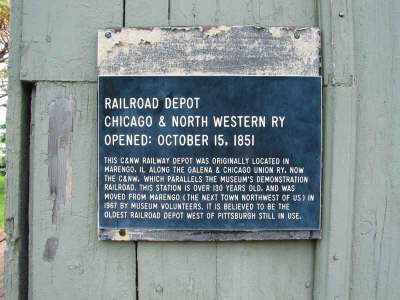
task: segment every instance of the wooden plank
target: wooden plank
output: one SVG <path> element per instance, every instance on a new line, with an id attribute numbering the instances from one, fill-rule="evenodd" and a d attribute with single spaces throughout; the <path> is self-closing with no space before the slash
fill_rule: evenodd
<path id="1" fill-rule="evenodd" d="M 258 1 L 226 0 L 204 0 L 200 1 L 194 0 L 171 0 L 170 17 L 170 25 L 175 26 L 215 25 L 239 25 L 278 26 L 293 26 L 306 27 L 315 26 L 317 23 L 315 11 L 315 0 L 280 0 Z"/>
<path id="2" fill-rule="evenodd" d="M 358 1 L 352 1 L 354 12 L 354 45 L 357 56 L 355 63 L 357 83 L 357 100 L 358 104 L 357 127 L 357 154 L 354 221 L 352 275 L 352 282 L 351 299 L 398 299 L 400 295 L 399 289 L 400 277 L 399 273 L 400 263 L 400 237 L 399 233 L 400 223 L 400 203 L 399 199 L 400 189 L 399 183 L 400 175 L 400 127 L 399 118 L 400 108 L 398 96 L 400 91 L 399 79 L 400 75 L 400 39 L 399 30 L 392 30 L 400 26 L 400 5 L 398 1 Z"/>
<path id="3" fill-rule="evenodd" d="M 273 300 L 288 299 L 312 299 L 313 265 L 313 243 L 306 241 L 271 241 L 269 242 L 220 243 L 217 244 L 217 299 L 269 299 Z"/>
<path id="4" fill-rule="evenodd" d="M 14 300 L 27 299 L 28 283 L 27 268 L 28 270 L 28 211 L 27 207 L 29 194 L 29 167 L 29 97 L 29 88 L 25 88 L 19 78 L 21 63 L 20 57 L 21 53 L 22 11 L 22 1 L 18 0 L 13 0 L 11 8 L 11 17 L 10 40 L 11 46 L 9 56 L 8 79 L 7 130 L 7 161 L 6 194 L 5 229 L 7 233 L 7 244 L 5 256 L 5 291 L 8 300 Z"/>
<path id="5" fill-rule="evenodd" d="M 317 242 L 316 252 L 314 294 L 314 299 L 354 299 L 350 296 L 351 286 L 351 273 L 353 226 L 353 216 L 356 156 L 357 124 L 357 103 L 354 79 L 354 60 L 352 10 L 352 1 L 343 0 L 327 2 L 320 0 L 320 18 L 323 34 L 323 43 L 324 101 L 325 105 L 324 110 L 325 115 L 324 156 L 323 209 L 323 235 L 322 240 Z"/>
<path id="6" fill-rule="evenodd" d="M 318 76 L 320 65 L 320 33 L 318 28 L 268 27 L 240 26 L 216 26 L 214 27 L 193 27 L 165 28 L 161 27 L 143 28 L 126 28 L 114 30 L 99 30 L 98 39 L 99 43 L 98 54 L 98 61 L 99 75 L 272 75 L 283 75 Z"/>
<path id="7" fill-rule="evenodd" d="M 296 294 L 289 291 L 282 291 L 282 286 L 274 290 L 272 285 L 277 284 L 268 279 L 269 275 L 286 266 L 280 274 L 280 278 L 285 278 L 285 282 L 296 281 L 293 290 L 298 289 L 302 299 L 311 299 L 310 293 L 312 283 L 304 283 L 311 278 L 310 268 L 313 258 L 313 243 L 304 241 L 289 243 L 293 247 L 287 258 L 291 263 L 287 265 L 285 260 L 278 258 L 287 250 L 289 241 L 277 244 L 273 242 L 219 243 L 211 242 L 202 244 L 138 242 L 138 265 L 139 299 L 229 299 L 233 294 L 230 290 L 238 291 L 235 286 L 241 287 L 251 283 L 245 276 L 240 277 L 240 272 L 235 272 L 231 275 L 232 268 L 242 266 L 241 270 L 246 271 L 249 278 L 257 279 L 258 286 L 253 289 L 246 289 L 247 295 L 242 294 L 242 299 L 283 299 L 278 296 L 290 294 L 297 299 Z M 163 26 L 167 16 L 170 25 L 178 26 L 199 25 L 222 25 L 254 24 L 251 14 L 258 7 L 248 10 L 244 1 L 235 0 L 231 1 L 223 0 L 216 1 L 179 1 L 172 0 L 169 9 L 170 15 L 160 16 L 158 20 L 153 20 L 142 24 Z M 259 20 L 259 25 L 281 25 L 312 26 L 316 24 L 316 14 L 314 1 L 292 1 L 290 7 L 279 1 L 262 1 L 265 6 L 264 17 Z M 137 13 L 126 9 L 126 26 L 141 26 L 140 22 L 132 22 L 129 15 Z M 195 2 L 196 22 L 190 16 L 193 2 Z M 272 251 L 270 244 L 276 244 Z M 290 291 L 290 283 L 285 287 Z M 275 5 L 269 7 L 270 2 Z M 233 299 L 240 298 L 234 295 Z M 177 11 L 178 4 L 181 8 Z M 133 1 L 127 0 L 127 4 Z M 185 16 L 181 18 L 182 12 Z"/>
<path id="8" fill-rule="evenodd" d="M 170 25 L 168 16 L 169 8 L 169 0 L 154 0 L 150 1 L 142 0 L 125 0 L 125 26 L 128 27 L 160 26 L 166 26 Z"/>
<path id="9" fill-rule="evenodd" d="M 21 79 L 32 81 L 42 80 L 69 81 L 96 81 L 97 77 L 96 67 L 96 33 L 99 28 L 114 27 L 120 27 L 123 23 L 123 0 L 108 1 L 86 0 L 72 1 L 52 0 L 40 1 L 39 5 L 37 1 L 24 0 L 23 9 L 22 63 L 21 74 Z"/>
<path id="10" fill-rule="evenodd" d="M 138 250 L 139 292 L 139 299 L 201 299 L 208 300 L 217 298 L 216 293 L 216 243 L 154 243 L 140 242 Z"/>
<path id="11" fill-rule="evenodd" d="M 138 266 L 139 298 L 150 299 L 240 299 L 283 299 L 282 295 L 291 295 L 294 299 L 300 294 L 300 299 L 312 299 L 311 294 L 313 273 L 311 268 L 313 257 L 313 243 L 308 241 L 274 243 L 276 242 L 204 243 L 197 243 L 194 249 L 186 243 L 168 243 L 138 242 Z M 215 1 L 218 19 L 214 17 L 208 10 L 213 11 L 214 7 L 207 1 L 198 1 L 199 8 L 196 25 L 224 24 L 229 25 L 243 24 L 243 15 L 248 11 L 243 6 L 243 1 L 220 1 Z M 316 14 L 314 1 L 307 1 L 311 4 L 303 9 L 302 4 L 295 0 L 293 11 L 275 1 L 280 10 L 272 9 L 271 14 L 277 18 L 265 18 L 262 25 L 286 25 L 311 26 L 315 24 L 315 18 Z M 171 25 L 194 25 L 189 21 L 181 21 L 174 9 L 174 1 L 171 1 L 170 13 Z M 285 279 L 286 285 L 278 285 L 274 289 L 278 277 L 274 277 L 275 281 L 269 279 L 270 274 L 274 274 L 278 270 L 283 270 L 279 275 L 279 280 Z M 285 14 L 291 10 L 295 19 L 306 11 L 306 18 L 298 23 L 294 23 L 293 18 Z M 197 292 L 193 294 L 188 293 L 189 289 L 189 282 L 193 282 Z M 247 286 L 246 294 L 240 294 L 239 287 Z M 257 286 L 252 285 L 251 280 L 246 278 L 256 280 Z M 191 261 L 195 256 L 199 257 L 197 262 Z M 287 252 L 286 260 L 280 255 Z M 241 271 L 245 272 L 246 276 L 240 276 Z M 196 282 L 201 282 L 200 288 Z M 205 278 L 212 279 L 205 282 Z M 320 71 L 318 66 L 316 74 Z M 293 290 L 291 284 L 294 280 Z M 247 23 L 252 24 L 252 20 Z M 125 25 L 130 26 L 130 22 Z M 168 291 L 164 293 L 166 287 Z"/>
<path id="12" fill-rule="evenodd" d="M 30 229 L 30 248 L 29 295 L 31 299 L 127 299 L 136 299 L 135 275 L 136 263 L 135 245 L 102 242 L 97 240 L 97 188 L 96 184 L 97 172 L 96 154 L 97 126 L 97 88 L 96 84 L 78 83 L 38 82 L 36 89 L 36 96 L 32 108 L 31 175 L 30 206 L 31 210 Z"/>

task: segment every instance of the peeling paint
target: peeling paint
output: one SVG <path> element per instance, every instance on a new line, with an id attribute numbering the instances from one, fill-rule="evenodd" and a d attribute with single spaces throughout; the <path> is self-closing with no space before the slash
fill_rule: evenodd
<path id="1" fill-rule="evenodd" d="M 51 262 L 55 260 L 57 250 L 59 245 L 59 241 L 58 238 L 54 237 L 49 237 L 46 242 L 45 247 L 43 254 L 43 259 L 44 261 Z"/>
<path id="2" fill-rule="evenodd" d="M 158 26 L 153 28 L 131 28 L 131 30 L 124 30 L 120 29 L 114 30 L 110 38 L 105 38 L 103 31 L 99 31 L 99 38 L 102 42 L 102 47 L 98 47 L 98 57 L 104 57 L 107 53 L 112 51 L 114 47 L 121 47 L 131 45 L 135 45 L 146 44 L 151 45 L 155 44 L 161 40 L 163 36 L 163 31 Z"/>
<path id="3" fill-rule="evenodd" d="M 191 277 L 189 280 L 187 291 L 188 291 L 188 295 L 190 296 L 194 296 L 195 294 L 195 286 L 194 281 Z"/>
<path id="4" fill-rule="evenodd" d="M 158 284 L 155 289 L 155 291 L 156 293 L 161 295 L 163 292 L 163 287 L 162 286 Z"/>
<path id="5" fill-rule="evenodd" d="M 229 32 L 231 27 L 225 26 L 216 26 L 218 27 L 212 26 L 214 27 L 202 27 L 203 30 L 202 31 L 205 37 L 216 37 L 216 36 L 221 34 L 225 34 Z"/>
<path id="6" fill-rule="evenodd" d="M 252 75 L 279 76 L 283 75 L 318 76 L 320 67 L 320 34 L 318 28 L 232 26 L 214 26 L 212 27 L 185 27 L 123 28 L 118 32 L 114 32 L 108 40 L 104 35 L 109 30 L 99 30 L 98 64 L 99 75 L 173 75 L 177 76 L 188 75 Z M 294 39 L 294 31 L 300 31 L 300 39 Z"/>
<path id="7" fill-rule="evenodd" d="M 319 39 L 315 39 L 311 40 L 306 35 L 302 34 L 300 34 L 300 38 L 296 39 L 293 35 L 292 39 L 295 51 L 296 52 L 298 56 L 302 58 L 304 64 L 308 64 L 314 59 L 316 55 L 318 55 L 317 51 L 319 51 L 319 47 L 320 43 Z"/>
<path id="8" fill-rule="evenodd" d="M 48 159 L 49 163 L 48 168 L 48 173 L 50 185 L 50 190 L 51 200 L 53 201 L 52 218 L 52 222 L 53 224 L 57 223 L 58 214 L 60 207 L 60 205 L 71 200 L 72 186 L 72 168 L 70 162 L 70 152 L 73 129 L 73 121 L 75 110 L 75 101 L 71 99 L 57 99 L 49 104 L 48 110 L 49 118 L 48 151 Z"/>
<path id="9" fill-rule="evenodd" d="M 271 27 L 267 30 L 269 30 L 269 33 L 273 36 L 271 37 L 277 38 L 281 38 L 283 36 L 283 32 L 282 28 L 278 27 Z"/>

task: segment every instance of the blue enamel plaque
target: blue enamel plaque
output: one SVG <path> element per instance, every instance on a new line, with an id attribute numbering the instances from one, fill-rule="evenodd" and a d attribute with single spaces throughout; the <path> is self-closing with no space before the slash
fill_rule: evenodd
<path id="1" fill-rule="evenodd" d="M 282 230 L 320 230 L 321 190 L 321 77 L 213 76 L 151 76 L 145 77 L 123 76 L 100 76 L 98 101 L 99 133 L 98 174 L 99 186 L 99 229 L 237 231 Z"/>

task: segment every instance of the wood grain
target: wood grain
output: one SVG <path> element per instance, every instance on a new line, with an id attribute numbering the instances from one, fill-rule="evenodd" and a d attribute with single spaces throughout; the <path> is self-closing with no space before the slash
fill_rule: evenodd
<path id="1" fill-rule="evenodd" d="M 139 299 L 269 299 L 312 299 L 313 269 L 310 264 L 314 259 L 314 244 L 310 241 L 297 241 L 295 242 L 249 242 L 227 243 L 215 242 L 203 243 L 182 243 L 138 242 L 137 254 L 138 261 Z M 263 25 L 275 25 L 278 19 L 281 24 L 314 26 L 316 13 L 313 1 L 310 10 L 301 10 L 307 15 L 300 24 L 291 23 L 294 19 L 285 12 L 295 8 L 283 6 L 281 13 L 273 12 L 278 17 Z M 243 1 L 234 1 L 228 3 L 224 2 L 223 11 L 220 16 L 221 20 L 229 20 L 229 24 L 240 25 L 244 14 Z M 200 22 L 194 25 L 218 24 L 218 20 L 213 19 L 214 14 L 207 11 L 209 1 L 198 1 Z M 193 22 L 171 18 L 179 15 L 174 6 L 174 1 L 171 0 L 170 15 L 170 25 L 193 25 Z M 147 70 L 154 72 L 154 68 L 168 64 L 168 60 L 157 60 L 158 66 L 152 68 L 151 59 Z M 202 63 L 198 63 L 196 68 L 191 71 L 188 67 L 186 75 L 203 67 Z M 218 65 L 222 72 L 232 71 L 223 69 L 225 64 L 229 65 L 229 61 Z M 279 279 L 285 278 L 287 285 L 275 283 Z M 318 67 L 312 70 L 312 74 L 319 75 L 319 62 Z M 146 68 L 136 68 L 135 73 L 147 71 Z M 299 2 L 292 4 L 301 9 L 303 3 Z M 248 68 L 242 67 L 241 72 L 252 72 Z M 264 69 L 260 74 L 273 74 Z M 269 274 L 277 274 L 276 278 Z M 287 256 L 281 255 L 287 252 Z"/>
<path id="2" fill-rule="evenodd" d="M 22 36 L 21 69 L 20 75 L 22 80 L 33 81 L 43 80 L 56 81 L 88 81 L 97 82 L 96 62 L 97 29 L 101 28 L 120 27 L 123 23 L 123 0 L 102 1 L 96 0 L 76 0 L 72 1 L 54 0 L 37 1 L 25 0 L 23 4 L 23 9 L 21 13 L 23 18 Z"/>
<path id="3" fill-rule="evenodd" d="M 39 82 L 36 87 L 36 94 L 32 108 L 31 165 L 31 176 L 30 207 L 31 211 L 30 232 L 30 244 L 29 295 L 30 299 L 136 299 L 136 257 L 134 244 L 120 244 L 97 241 L 97 159 L 96 155 L 97 133 L 97 85 L 90 83 L 73 83 Z M 52 182 L 60 182 L 65 179 L 64 188 L 70 186 L 71 198 L 60 201 L 53 195 Z M 56 161 L 52 161 L 48 148 L 48 139 L 51 139 L 50 149 L 57 148 L 60 152 Z M 53 219 L 55 203 L 57 206 L 57 219 Z M 62 129 L 63 135 L 59 136 L 57 126 Z M 65 115 L 64 119 L 59 116 L 58 121 L 53 117 L 57 115 Z M 48 171 L 56 166 L 57 172 Z M 70 176 L 64 177 L 70 168 Z M 71 110 L 71 104 L 76 108 Z M 70 149 L 66 154 L 64 149 Z M 56 142 L 53 137 L 58 137 Z"/>

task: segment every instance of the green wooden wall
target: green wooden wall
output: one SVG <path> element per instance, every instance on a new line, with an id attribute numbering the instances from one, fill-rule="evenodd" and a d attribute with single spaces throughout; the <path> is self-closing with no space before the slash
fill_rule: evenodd
<path id="1" fill-rule="evenodd" d="M 8 154 L 6 227 L 8 234 L 6 277 L 6 299 L 174 299 L 188 299 L 365 300 L 400 299 L 400 200 L 400 125 L 399 77 L 400 69 L 400 2 L 396 0 L 192 0 L 12 0 L 12 41 L 10 59 L 10 95 L 8 107 L 7 140 Z M 98 241 L 96 234 L 97 171 L 96 156 L 97 131 L 96 102 L 97 93 L 96 74 L 97 29 L 110 27 L 220 25 L 319 26 L 322 31 L 324 91 L 323 239 L 319 241 L 213 242 L 205 243 L 158 243 L 154 242 L 120 243 Z M 50 144 L 53 136 L 64 138 L 63 148 L 55 155 Z M 53 122 L 62 117 L 64 127 L 58 128 Z"/>

